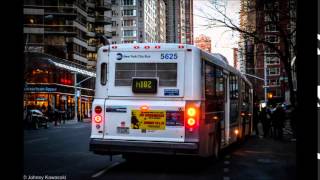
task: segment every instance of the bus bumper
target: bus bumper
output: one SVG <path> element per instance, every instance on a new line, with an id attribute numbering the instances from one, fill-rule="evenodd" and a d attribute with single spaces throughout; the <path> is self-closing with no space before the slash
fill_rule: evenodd
<path id="1" fill-rule="evenodd" d="M 154 154 L 187 155 L 198 155 L 198 143 L 172 142 L 164 142 L 136 141 L 128 140 L 94 139 L 90 139 L 90 145 L 89 149 L 96 154 L 109 154 L 107 155 L 116 154 L 129 154 L 133 153 L 150 154 Z"/>

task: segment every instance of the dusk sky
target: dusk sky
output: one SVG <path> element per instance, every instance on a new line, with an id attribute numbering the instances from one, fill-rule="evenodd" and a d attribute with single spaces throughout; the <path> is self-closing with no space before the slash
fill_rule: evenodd
<path id="1" fill-rule="evenodd" d="M 209 23 L 205 19 L 198 16 L 207 16 L 204 14 L 214 14 L 214 9 L 211 2 L 213 0 L 194 0 L 194 38 L 202 34 L 210 37 L 212 42 L 212 53 L 220 53 L 225 56 L 228 60 L 230 65 L 233 65 L 233 54 L 232 47 L 238 47 L 237 43 L 239 39 L 239 36 L 237 32 L 231 31 L 227 28 L 221 27 L 217 27 L 209 28 L 205 26 Z M 240 0 L 226 0 L 227 4 L 226 9 L 227 16 L 232 18 L 234 23 L 239 24 L 239 22 Z"/>

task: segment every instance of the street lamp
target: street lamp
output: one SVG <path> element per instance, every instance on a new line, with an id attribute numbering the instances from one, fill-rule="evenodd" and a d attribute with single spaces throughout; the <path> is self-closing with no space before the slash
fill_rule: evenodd
<path id="1" fill-rule="evenodd" d="M 252 77 L 262 81 L 264 81 L 264 87 L 263 85 L 264 90 L 265 102 L 267 102 L 267 88 L 270 86 L 267 86 L 267 82 L 266 78 L 262 78 L 254 75 L 243 73 L 244 75 Z M 266 74 L 266 70 L 264 70 L 265 72 L 265 76 Z"/>

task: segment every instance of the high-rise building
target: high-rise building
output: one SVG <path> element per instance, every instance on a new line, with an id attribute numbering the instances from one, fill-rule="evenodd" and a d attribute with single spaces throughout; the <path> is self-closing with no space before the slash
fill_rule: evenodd
<path id="1" fill-rule="evenodd" d="M 158 24 L 157 28 L 159 32 L 158 34 L 159 34 L 158 38 L 159 38 L 157 42 L 164 43 L 166 42 L 166 6 L 163 0 L 158 0 Z"/>
<path id="2" fill-rule="evenodd" d="M 185 4 L 185 0 L 165 0 L 166 4 L 166 34 L 167 38 L 166 38 L 168 43 L 186 43 L 186 17 Z"/>
<path id="3" fill-rule="evenodd" d="M 157 42 L 165 42 L 165 26 L 162 24 L 165 24 L 165 12 L 164 14 L 165 6 L 163 0 L 152 1 L 142 0 L 124 0 L 122 1 L 112 1 L 112 25 L 111 29 L 112 33 L 112 44 L 128 43 Z"/>
<path id="4" fill-rule="evenodd" d="M 196 46 L 203 50 L 209 52 L 207 53 L 211 53 L 211 38 L 202 34 L 200 35 L 198 36 L 200 37 L 196 37 L 194 42 Z"/>
<path id="5" fill-rule="evenodd" d="M 284 63 L 280 59 L 279 52 L 283 54 L 292 49 L 288 42 L 295 44 L 295 37 L 291 35 L 295 28 L 295 8 L 290 7 L 290 4 L 294 4 L 294 0 L 275 0 L 271 1 L 259 0 L 241 0 L 240 23 L 240 27 L 244 30 L 250 33 L 257 33 L 255 38 L 242 32 L 238 50 L 242 52 L 240 55 L 240 69 L 242 72 L 253 76 L 247 76 L 254 86 L 256 97 L 260 100 L 268 99 L 268 95 L 272 94 L 273 100 L 285 101 L 286 92 L 289 88 L 287 74 L 285 71 Z M 287 54 L 292 60 L 295 53 L 292 51 L 291 53 Z M 270 48 L 271 46 L 276 47 L 276 49 Z M 258 78 L 251 78 L 254 76 Z"/>
<path id="6" fill-rule="evenodd" d="M 111 0 L 61 0 L 57 1 L 33 0 L 24 0 L 24 33 L 25 51 L 30 52 L 39 52 L 52 55 L 61 58 L 83 65 L 90 67 L 94 67 L 96 62 L 96 56 L 97 47 L 99 47 L 99 40 L 101 36 L 111 37 L 111 33 L 106 31 L 105 26 L 111 23 L 110 13 L 111 7 Z"/>
<path id="7" fill-rule="evenodd" d="M 186 44 L 194 44 L 193 39 L 194 39 L 193 30 L 193 0 L 185 0 L 185 24 L 186 40 Z"/>

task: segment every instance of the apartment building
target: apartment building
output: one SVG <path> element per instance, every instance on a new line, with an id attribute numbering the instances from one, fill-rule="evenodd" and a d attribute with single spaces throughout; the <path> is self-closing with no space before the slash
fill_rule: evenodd
<path id="1" fill-rule="evenodd" d="M 111 37 L 111 32 L 106 31 L 108 25 L 111 24 L 111 0 L 62 0 L 56 1 L 34 0 L 24 0 L 24 33 L 25 51 L 30 52 L 39 52 L 52 55 L 61 58 L 83 65 L 94 68 L 96 60 L 96 54 L 97 48 L 101 45 L 99 40 L 101 36 Z"/>
<path id="2" fill-rule="evenodd" d="M 196 37 L 194 42 L 196 46 L 205 51 L 209 53 L 211 53 L 211 38 L 202 34 L 200 35 L 197 37 Z"/>
<path id="3" fill-rule="evenodd" d="M 112 35 L 111 44 L 130 43 L 155 42 L 165 42 L 165 38 L 166 34 L 164 25 L 166 21 L 165 18 L 165 11 L 164 11 L 166 7 L 163 0 L 156 0 L 152 1 L 144 0 L 122 0 L 118 1 L 112 1 L 112 25 L 111 29 Z"/>

